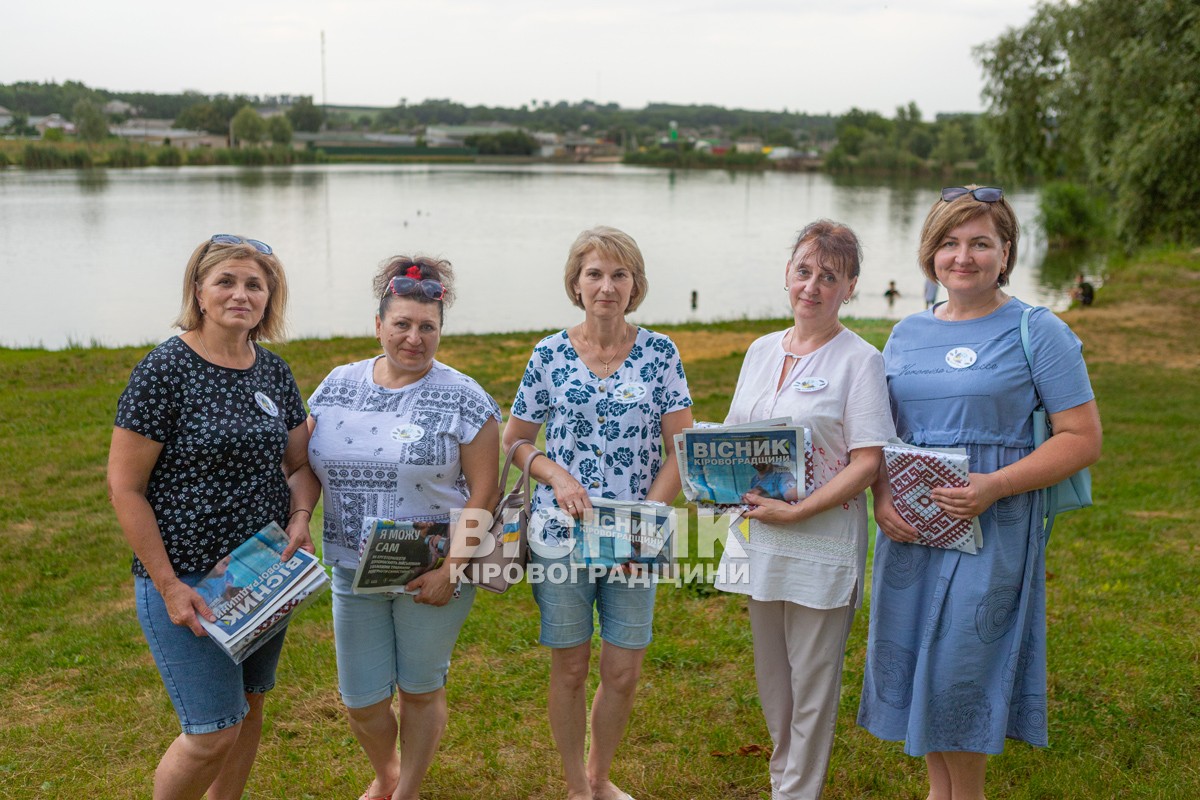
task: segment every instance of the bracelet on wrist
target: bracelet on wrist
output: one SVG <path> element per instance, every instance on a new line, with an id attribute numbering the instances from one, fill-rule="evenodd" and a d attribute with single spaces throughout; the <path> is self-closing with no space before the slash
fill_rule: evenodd
<path id="1" fill-rule="evenodd" d="M 310 520 L 312 517 L 312 511 L 308 509 L 300 508 L 290 512 L 288 518 L 289 522 L 297 513 L 304 513 L 308 514 Z"/>
<path id="2" fill-rule="evenodd" d="M 999 470 L 1008 487 L 1009 491 L 1008 497 L 1013 497 L 1016 493 L 1010 477 L 1008 475 L 1004 466 Z"/>

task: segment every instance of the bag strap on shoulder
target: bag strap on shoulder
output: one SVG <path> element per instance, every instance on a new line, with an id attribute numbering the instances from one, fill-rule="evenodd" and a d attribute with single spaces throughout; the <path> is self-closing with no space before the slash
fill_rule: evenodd
<path id="1" fill-rule="evenodd" d="M 1022 313 L 1020 324 L 1020 334 L 1023 351 L 1028 365 L 1030 369 L 1032 380 L 1033 374 L 1033 362 L 1029 331 L 1029 321 L 1031 314 L 1036 308 L 1031 306 L 1025 309 Z M 1044 405 L 1042 401 L 1035 382 L 1034 381 L 1033 386 L 1038 406 L 1041 407 Z"/>
<path id="2" fill-rule="evenodd" d="M 1038 445 L 1038 432 L 1036 428 L 1040 423 L 1047 427 L 1046 434 L 1051 433 L 1048 429 L 1048 417 L 1033 375 L 1033 362 L 1029 331 L 1029 319 L 1035 307 L 1031 306 L 1025 309 L 1022 313 L 1020 325 L 1020 331 L 1022 346 L 1031 374 L 1031 379 L 1037 403 L 1034 410 L 1032 422 L 1034 429 L 1035 449 Z M 1051 497 L 1055 489 L 1052 485 L 1041 490 L 1043 505 L 1043 522 L 1044 534 L 1047 544 L 1051 533 L 1056 515 Z M 1038 411 L 1046 421 L 1040 422 Z"/>

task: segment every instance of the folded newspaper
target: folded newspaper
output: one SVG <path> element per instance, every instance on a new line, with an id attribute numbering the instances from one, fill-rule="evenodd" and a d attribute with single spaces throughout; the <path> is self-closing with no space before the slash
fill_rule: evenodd
<path id="1" fill-rule="evenodd" d="M 674 437 L 684 496 L 702 511 L 722 512 L 742 508 L 745 504 L 744 497 L 752 493 L 793 503 L 807 496 L 812 487 L 811 470 L 811 431 L 803 426 L 774 425 L 775 419 L 763 422 L 729 426 L 706 426 L 687 429 Z"/>
<path id="2" fill-rule="evenodd" d="M 410 593 L 404 587 L 420 575 L 437 568 L 448 551 L 449 537 L 449 525 L 445 522 L 419 521 L 399 521 L 368 516 L 364 521 L 360 545 L 360 560 L 352 584 L 352 591 L 357 594 L 380 593 Z"/>
<path id="3" fill-rule="evenodd" d="M 675 527 L 675 515 L 672 507 L 656 503 L 642 503 L 589 497 L 593 511 L 576 522 L 573 531 L 572 563 L 590 566 L 612 567 L 630 563 L 648 564 L 657 567 L 669 565 L 672 560 L 672 550 Z"/>
<path id="4" fill-rule="evenodd" d="M 894 506 L 901 518 L 916 530 L 921 544 L 975 554 L 983 545 L 981 528 L 978 518 L 963 520 L 951 517 L 934 502 L 931 496 L 932 489 L 940 487 L 961 487 L 969 484 L 969 460 L 964 450 L 956 448 L 922 448 L 894 441 L 883 448 L 886 468 Z"/>
<path id="5" fill-rule="evenodd" d="M 195 588 L 216 616 L 216 621 L 200 620 L 210 638 L 237 663 L 241 663 L 246 657 L 283 630 L 293 615 L 328 586 L 328 578 L 317 557 L 300 549 L 286 562 L 279 559 L 288 544 L 288 536 L 279 525 L 273 522 L 249 538 L 219 562 Z"/>

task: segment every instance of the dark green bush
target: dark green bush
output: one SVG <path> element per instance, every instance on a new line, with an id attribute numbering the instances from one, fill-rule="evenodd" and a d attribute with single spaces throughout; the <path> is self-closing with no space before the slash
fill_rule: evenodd
<path id="1" fill-rule="evenodd" d="M 169 146 L 163 146 L 154 154 L 154 160 L 156 165 L 162 167 L 174 167 L 181 166 L 184 162 L 185 158 L 183 153 L 180 149 Z"/>
<path id="2" fill-rule="evenodd" d="M 88 168 L 94 165 L 88 150 L 55 146 L 51 144 L 31 144 L 25 146 L 22 155 L 22 165 L 28 169 Z"/>
<path id="3" fill-rule="evenodd" d="M 215 162 L 215 157 L 214 150 L 209 147 L 198 147 L 190 150 L 186 152 L 186 162 L 189 165 L 202 166 L 212 166 Z"/>
<path id="4" fill-rule="evenodd" d="M 231 151 L 231 156 L 233 163 L 242 166 L 261 166 L 269 163 L 268 152 L 258 147 L 248 147 L 244 148 L 239 148 Z"/>
<path id="5" fill-rule="evenodd" d="M 1062 181 L 1048 183 L 1043 187 L 1040 198 L 1038 219 L 1044 231 L 1051 246 L 1068 246 L 1095 242 L 1106 238 L 1106 230 L 1103 198 L 1079 184 Z"/>
<path id="6" fill-rule="evenodd" d="M 141 147 L 135 148 L 128 145 L 122 145 L 109 151 L 105 164 L 110 167 L 123 168 L 142 167 L 147 166 L 150 160 L 150 156 L 147 150 Z"/>

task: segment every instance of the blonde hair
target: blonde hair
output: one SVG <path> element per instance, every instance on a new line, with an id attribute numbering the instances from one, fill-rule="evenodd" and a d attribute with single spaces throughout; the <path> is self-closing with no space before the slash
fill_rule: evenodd
<path id="1" fill-rule="evenodd" d="M 648 292 L 648 283 L 645 273 L 644 259 L 638 246 L 633 238 L 620 230 L 607 226 L 597 226 L 581 232 L 571 246 L 565 268 L 564 281 L 567 296 L 576 307 L 583 309 L 583 304 L 577 292 L 576 287 L 582 272 L 584 258 L 593 251 L 597 251 L 628 269 L 633 280 L 633 287 L 625 313 L 635 311 Z"/>
<path id="2" fill-rule="evenodd" d="M 1010 246 L 1007 262 L 1003 267 L 997 282 L 999 286 L 1007 285 L 1017 258 L 1020 231 L 1016 213 L 1004 197 L 990 203 L 977 200 L 968 192 L 951 201 L 937 200 L 929 211 L 921 232 L 918 255 L 919 265 L 926 278 L 937 283 L 934 267 L 934 256 L 941 243 L 950 231 L 979 217 L 988 217 L 1002 243 Z M 965 188 L 972 190 L 979 188 L 976 184 L 969 184 Z"/>
<path id="3" fill-rule="evenodd" d="M 282 341 L 286 335 L 285 315 L 288 298 L 287 282 L 282 265 L 276 256 L 263 253 L 248 243 L 226 244 L 208 240 L 197 246 L 188 261 L 183 280 L 181 310 L 173 325 L 185 331 L 197 330 L 205 319 L 195 292 L 216 266 L 229 260 L 246 259 L 254 261 L 264 273 L 268 290 L 268 296 L 261 321 L 248 333 L 250 341 Z"/>

